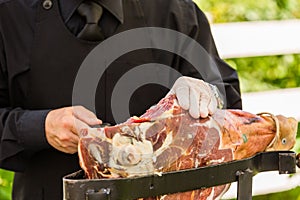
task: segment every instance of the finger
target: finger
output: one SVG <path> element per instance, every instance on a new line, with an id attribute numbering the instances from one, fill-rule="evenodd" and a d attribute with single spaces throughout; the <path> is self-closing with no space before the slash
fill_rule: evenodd
<path id="1" fill-rule="evenodd" d="M 70 152 L 74 152 L 74 150 L 77 150 L 78 146 L 78 141 L 79 141 L 77 137 L 77 142 L 75 142 L 75 140 L 70 141 L 64 144 L 63 147 L 66 151 Z"/>
<path id="2" fill-rule="evenodd" d="M 101 120 L 97 118 L 97 117 L 94 113 L 87 109 L 82 106 L 77 106 L 73 107 L 73 113 L 75 117 L 82 121 L 86 123 L 86 124 L 93 125 L 101 124 L 102 122 Z"/>
<path id="3" fill-rule="evenodd" d="M 200 96 L 199 92 L 195 91 L 197 90 L 191 89 L 190 92 L 190 98 L 189 96 L 190 102 L 190 106 L 189 111 L 190 115 L 194 118 L 199 118 L 200 116 L 200 107 L 199 109 Z"/>
<path id="4" fill-rule="evenodd" d="M 189 99 L 189 87 L 183 86 L 184 87 L 180 87 L 176 88 L 176 95 L 178 102 L 180 106 L 181 107 L 185 110 L 188 110 L 190 108 Z"/>
<path id="5" fill-rule="evenodd" d="M 79 119 L 75 118 L 74 117 L 73 123 L 70 129 L 71 132 L 76 135 L 81 136 L 81 133 L 85 133 L 83 132 L 89 128 L 89 125 Z"/>
<path id="6" fill-rule="evenodd" d="M 70 141 L 69 142 L 74 145 L 69 145 L 72 146 L 77 147 L 77 146 L 79 142 L 79 136 L 72 133 L 71 133 L 70 137 Z"/>
<path id="7" fill-rule="evenodd" d="M 217 109 L 217 101 L 215 97 L 212 97 L 209 103 L 208 110 L 209 114 L 211 115 L 215 113 Z"/>
<path id="8" fill-rule="evenodd" d="M 201 92 L 200 97 L 200 104 L 199 108 L 200 110 L 200 114 L 201 118 L 206 118 L 208 115 L 208 108 L 211 96 L 210 98 L 210 96 L 206 91 L 202 91 L 204 92 Z"/>

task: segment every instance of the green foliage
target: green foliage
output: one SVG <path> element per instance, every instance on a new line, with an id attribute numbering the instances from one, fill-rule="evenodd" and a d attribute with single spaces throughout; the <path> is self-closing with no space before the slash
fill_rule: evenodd
<path id="1" fill-rule="evenodd" d="M 299 197 L 300 191 L 300 187 L 297 187 L 293 189 L 288 191 L 278 193 L 274 193 L 265 195 L 254 196 L 253 199 L 254 200 L 280 200 L 284 199 L 291 200 L 300 200 L 300 195 Z"/>
<path id="2" fill-rule="evenodd" d="M 212 15 L 213 21 L 214 23 L 227 22 L 245 21 L 268 20 L 291 19 L 300 18 L 300 0 L 263 0 L 259 1 L 255 0 L 194 0 L 199 6 L 202 10 L 207 11 Z"/>
<path id="3" fill-rule="evenodd" d="M 298 127 L 297 134 L 296 143 L 293 149 L 292 150 L 296 152 L 300 152 L 300 122 L 298 123 Z"/>
<path id="4" fill-rule="evenodd" d="M 296 188 L 287 191 L 276 193 L 267 194 L 263 195 L 253 196 L 252 200 L 280 200 L 284 199 L 289 200 L 300 200 L 300 195 L 299 197 L 300 191 L 300 187 L 296 187 Z M 236 199 L 232 199 L 230 200 L 234 200 Z"/>
<path id="5" fill-rule="evenodd" d="M 265 90 L 284 88 L 300 87 L 300 54 L 296 55 L 286 55 L 278 56 L 258 57 L 244 58 L 230 59 L 226 60 L 233 68 L 237 69 L 240 79 L 241 83 L 241 88 L 242 92 L 264 91 Z"/>
<path id="6" fill-rule="evenodd" d="M 281 192 L 268 194 L 255 196 L 252 197 L 253 200 L 280 200 L 284 199 L 291 200 L 300 200 L 300 195 L 299 197 L 300 191 L 300 187 L 296 187 L 296 188 L 287 191 Z M 235 199 L 230 199 L 233 200 Z"/>
<path id="7" fill-rule="evenodd" d="M 0 169 L 0 194 L 1 200 L 10 200 L 11 198 L 12 185 L 13 177 L 13 172 L 8 171 Z"/>

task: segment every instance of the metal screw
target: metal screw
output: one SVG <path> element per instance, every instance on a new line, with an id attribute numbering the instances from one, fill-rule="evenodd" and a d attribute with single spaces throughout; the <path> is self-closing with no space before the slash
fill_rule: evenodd
<path id="1" fill-rule="evenodd" d="M 48 10 L 52 8 L 53 4 L 51 0 L 45 0 L 43 3 L 43 8 L 46 10 Z"/>
<path id="2" fill-rule="evenodd" d="M 154 184 L 151 184 L 150 186 L 150 190 L 153 190 L 154 188 Z"/>

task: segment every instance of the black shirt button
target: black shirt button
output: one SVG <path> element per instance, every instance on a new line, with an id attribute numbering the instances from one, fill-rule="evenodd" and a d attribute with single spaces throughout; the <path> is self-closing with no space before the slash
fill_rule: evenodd
<path id="1" fill-rule="evenodd" d="M 51 9 L 53 4 L 51 0 L 44 0 L 43 3 L 43 7 L 46 11 L 47 10 Z"/>

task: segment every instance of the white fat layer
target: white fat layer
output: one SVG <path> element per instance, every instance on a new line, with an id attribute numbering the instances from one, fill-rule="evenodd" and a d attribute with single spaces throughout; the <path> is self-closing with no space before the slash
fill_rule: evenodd
<path id="1" fill-rule="evenodd" d="M 214 194 L 215 192 L 213 187 L 212 190 L 210 194 L 206 199 L 207 200 L 214 200 L 213 196 L 214 198 Z"/>
<path id="2" fill-rule="evenodd" d="M 226 184 L 225 188 L 223 190 L 219 195 L 219 196 L 216 197 L 215 200 L 220 200 L 223 195 L 227 192 L 231 184 Z"/>
<path id="3" fill-rule="evenodd" d="M 167 135 L 165 140 L 160 148 L 156 150 L 154 154 L 155 156 L 156 157 L 157 157 L 164 151 L 168 148 L 169 148 L 170 145 L 173 141 L 173 137 L 172 132 L 169 132 Z"/>
<path id="4" fill-rule="evenodd" d="M 165 118 L 169 118 L 174 116 L 173 111 L 174 110 L 168 110 L 166 111 L 159 116 L 159 117 L 153 119 L 155 120 L 164 119 Z"/>
<path id="5" fill-rule="evenodd" d="M 146 175 L 154 173 L 154 169 L 152 157 L 153 157 L 153 152 L 152 143 L 147 140 L 143 140 L 139 141 L 134 138 L 123 136 L 118 133 L 113 138 L 112 144 L 112 149 L 109 162 L 109 166 L 117 171 L 124 173 L 129 177 L 137 175 Z M 125 150 L 129 148 L 131 149 L 130 152 Z M 130 156 L 130 160 L 129 157 L 127 157 Z"/>
<path id="6" fill-rule="evenodd" d="M 87 136 L 82 137 L 85 138 L 97 138 L 103 141 L 106 141 L 110 143 L 111 141 L 111 139 L 106 137 L 105 131 L 104 128 L 88 128 L 88 132 Z"/>
<path id="7" fill-rule="evenodd" d="M 194 166 L 195 164 L 195 168 L 198 168 L 199 164 L 200 164 L 198 159 L 195 159 Z"/>
<path id="8" fill-rule="evenodd" d="M 163 113 L 159 116 L 155 118 L 151 119 L 155 121 L 157 120 L 160 120 L 169 118 L 176 117 L 184 116 L 185 114 L 183 113 L 175 115 L 173 114 L 173 110 L 171 109 L 172 110 L 168 110 Z"/>
<path id="9" fill-rule="evenodd" d="M 102 152 L 98 149 L 98 145 L 91 143 L 88 147 L 89 151 L 94 158 L 100 163 L 103 163 L 100 152 Z"/>
<path id="10" fill-rule="evenodd" d="M 139 125 L 138 127 L 137 125 L 135 131 L 137 136 L 138 133 L 139 137 L 140 138 L 143 140 L 146 140 L 146 133 L 149 128 L 155 123 L 152 122 L 144 122 L 140 124 Z"/>
<path id="11" fill-rule="evenodd" d="M 224 162 L 225 158 L 223 156 L 222 158 L 215 160 L 210 160 L 208 161 L 208 165 L 212 163 L 220 163 Z"/>

